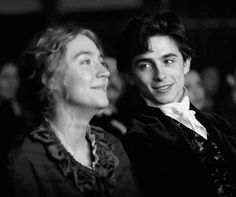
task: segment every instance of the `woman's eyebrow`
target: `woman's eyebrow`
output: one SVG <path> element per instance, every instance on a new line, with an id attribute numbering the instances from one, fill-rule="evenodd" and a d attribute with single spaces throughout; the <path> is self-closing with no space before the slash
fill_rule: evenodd
<path id="1" fill-rule="evenodd" d="M 96 54 L 94 52 L 88 51 L 81 51 L 77 53 L 71 58 L 74 60 L 80 56 L 83 55 L 88 55 L 93 56 Z M 104 55 L 103 54 L 99 54 L 100 59 L 101 58 L 104 58 Z"/>
<path id="2" fill-rule="evenodd" d="M 72 59 L 74 60 L 80 56 L 83 55 L 93 55 L 93 52 L 89 51 L 81 51 L 79 52 L 74 55 L 73 55 Z"/>

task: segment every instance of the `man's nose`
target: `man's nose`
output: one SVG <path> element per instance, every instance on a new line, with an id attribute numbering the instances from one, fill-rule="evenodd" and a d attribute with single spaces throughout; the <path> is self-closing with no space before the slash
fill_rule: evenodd
<path id="1" fill-rule="evenodd" d="M 154 80 L 158 80 L 156 81 L 163 80 L 166 76 L 166 74 L 162 66 L 163 65 L 159 65 L 160 63 L 154 67 L 154 77 L 153 75 Z"/>

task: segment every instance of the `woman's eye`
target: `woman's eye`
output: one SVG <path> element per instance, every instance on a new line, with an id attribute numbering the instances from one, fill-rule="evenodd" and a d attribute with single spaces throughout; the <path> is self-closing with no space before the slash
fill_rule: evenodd
<path id="1" fill-rule="evenodd" d="M 90 64 L 91 62 L 91 60 L 90 59 L 86 59 L 82 61 L 81 64 Z"/>

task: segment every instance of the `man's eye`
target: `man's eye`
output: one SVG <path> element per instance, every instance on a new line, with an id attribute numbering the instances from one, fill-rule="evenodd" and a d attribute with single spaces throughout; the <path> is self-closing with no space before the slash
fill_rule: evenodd
<path id="1" fill-rule="evenodd" d="M 171 59 L 167 59 L 163 61 L 165 62 L 163 63 L 167 64 L 171 64 L 175 61 Z"/>
<path id="2" fill-rule="evenodd" d="M 137 67 L 139 68 L 137 69 L 144 70 L 148 68 L 151 68 L 152 65 L 149 63 L 140 63 L 140 65 L 139 63 Z"/>

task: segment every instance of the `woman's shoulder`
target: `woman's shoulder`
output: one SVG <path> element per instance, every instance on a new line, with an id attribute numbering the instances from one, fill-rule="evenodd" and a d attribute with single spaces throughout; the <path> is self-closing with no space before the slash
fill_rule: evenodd
<path id="1" fill-rule="evenodd" d="M 34 172 L 42 172 L 44 168 L 45 169 L 50 169 L 50 166 L 52 166 L 52 163 L 47 155 L 47 154 L 43 145 L 39 142 L 32 140 L 28 135 L 23 141 L 23 142 L 16 147 L 9 153 L 8 158 L 8 169 L 10 174 L 16 174 L 16 176 L 21 176 L 22 180 L 28 177 L 33 177 Z"/>
<path id="2" fill-rule="evenodd" d="M 59 155 L 56 153 L 60 152 L 59 148 L 57 148 L 57 144 L 53 138 L 52 134 L 53 133 L 49 132 L 48 128 L 43 125 L 39 125 L 31 129 L 31 130 L 18 145 L 14 147 L 14 149 L 10 152 L 9 157 L 10 164 L 18 165 L 16 164 L 20 163 L 24 162 L 34 166 L 45 166 L 52 165 L 52 159 L 54 155 Z"/>
<path id="3" fill-rule="evenodd" d="M 12 160 L 19 161 L 27 160 L 28 161 L 32 160 L 33 161 L 37 159 L 35 158 L 42 157 L 42 155 L 45 155 L 45 150 L 42 144 L 36 141 L 32 140 L 30 136 L 26 136 L 22 141 L 22 142 L 16 145 L 9 154 L 9 158 Z"/>

